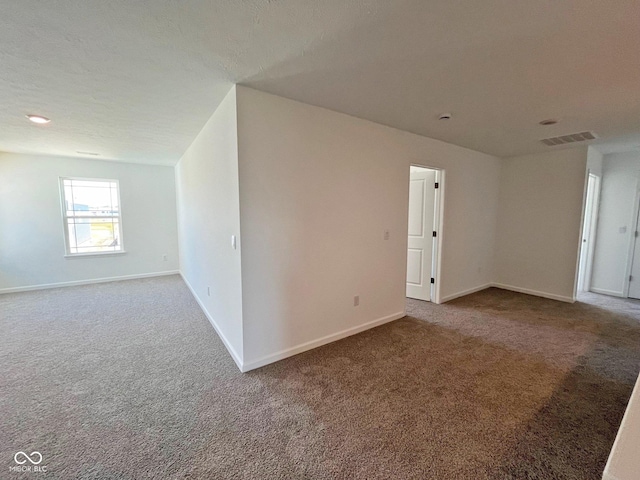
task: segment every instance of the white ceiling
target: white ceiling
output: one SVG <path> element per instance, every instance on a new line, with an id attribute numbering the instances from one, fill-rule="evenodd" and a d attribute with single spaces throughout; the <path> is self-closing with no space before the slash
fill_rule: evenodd
<path id="1" fill-rule="evenodd" d="M 542 0 L 532 1 L 494 0 L 134 0 L 19 0 L 0 3 L 0 150 L 79 156 L 78 151 L 100 153 L 100 158 L 174 165 L 234 82 L 499 156 L 549 150 L 538 139 L 592 129 L 604 140 L 640 135 L 640 0 Z M 23 116 L 31 112 L 51 117 L 52 123 L 43 127 L 30 124 Z M 547 118 L 560 118 L 558 125 L 542 127 L 537 122 Z M 451 112 L 454 119 L 444 122 L 436 120 L 441 112 Z"/>

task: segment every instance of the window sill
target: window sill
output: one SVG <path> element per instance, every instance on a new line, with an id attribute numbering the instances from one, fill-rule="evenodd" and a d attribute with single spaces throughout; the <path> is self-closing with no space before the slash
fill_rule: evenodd
<path id="1" fill-rule="evenodd" d="M 119 255 L 126 254 L 127 252 L 123 250 L 119 251 L 107 252 L 94 252 L 88 253 L 70 254 L 66 254 L 65 253 L 64 258 L 78 258 L 85 257 L 106 256 Z"/>

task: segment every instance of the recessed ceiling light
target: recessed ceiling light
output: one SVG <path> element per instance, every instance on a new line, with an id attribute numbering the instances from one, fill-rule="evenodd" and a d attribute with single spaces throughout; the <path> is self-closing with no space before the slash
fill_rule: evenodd
<path id="1" fill-rule="evenodd" d="M 439 120 L 448 120 L 452 118 L 452 117 L 451 113 L 443 113 L 438 116 Z"/>
<path id="2" fill-rule="evenodd" d="M 540 121 L 539 124 L 544 126 L 553 125 L 558 123 L 558 120 L 554 119 L 545 119 L 547 120 Z"/>
<path id="3" fill-rule="evenodd" d="M 25 116 L 32 122 L 38 124 L 46 124 L 50 122 L 50 119 L 43 116 L 30 114 Z"/>

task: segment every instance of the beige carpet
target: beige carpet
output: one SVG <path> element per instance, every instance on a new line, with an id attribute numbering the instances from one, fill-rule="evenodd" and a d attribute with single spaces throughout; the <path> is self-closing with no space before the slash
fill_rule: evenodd
<path id="1" fill-rule="evenodd" d="M 409 317 L 246 374 L 240 373 L 178 276 L 0 296 L 1 379 L 0 385 L 0 478 L 34 478 L 28 474 L 9 473 L 16 451 L 41 451 L 48 478 L 378 479 L 599 479 L 640 366 L 640 303 L 590 295 L 573 305 L 492 289 L 439 306 L 410 300 Z"/>

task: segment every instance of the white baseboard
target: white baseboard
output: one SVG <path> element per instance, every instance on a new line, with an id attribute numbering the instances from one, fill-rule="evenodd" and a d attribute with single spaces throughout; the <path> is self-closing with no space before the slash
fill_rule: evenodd
<path id="1" fill-rule="evenodd" d="M 407 313 L 403 311 L 374 320 L 358 326 L 354 327 L 307 342 L 294 347 L 283 350 L 244 364 L 242 371 L 246 372 L 295 355 L 327 344 L 384 324 L 404 317 Z"/>
<path id="2" fill-rule="evenodd" d="M 621 292 L 604 289 L 597 288 L 591 287 L 589 291 L 600 294 L 618 297 L 625 298 L 624 294 Z"/>
<path id="3" fill-rule="evenodd" d="M 444 303 L 460 297 L 468 295 L 492 287 L 493 285 L 492 283 L 488 283 L 483 285 L 479 286 L 463 291 L 452 294 L 444 297 L 440 299 L 440 303 Z"/>
<path id="4" fill-rule="evenodd" d="M 54 283 L 10 288 L 0 289 L 0 294 L 16 293 L 30 291 L 57 288 L 101 283 L 146 278 L 179 274 L 179 271 L 175 270 L 176 271 L 169 271 L 141 274 L 137 274 L 84 280 Z"/>
<path id="5" fill-rule="evenodd" d="M 223 333 L 200 299 L 191 285 L 182 272 L 179 273 L 206 317 L 213 327 L 219 337 L 222 341 L 232 358 L 241 372 L 244 372 L 242 360 L 241 358 Z"/>
<path id="6" fill-rule="evenodd" d="M 568 297 L 535 290 L 528 289 L 505 284 L 497 283 L 493 283 L 491 286 L 498 288 L 525 294 L 551 299 L 568 303 L 575 303 L 575 299 Z"/>

